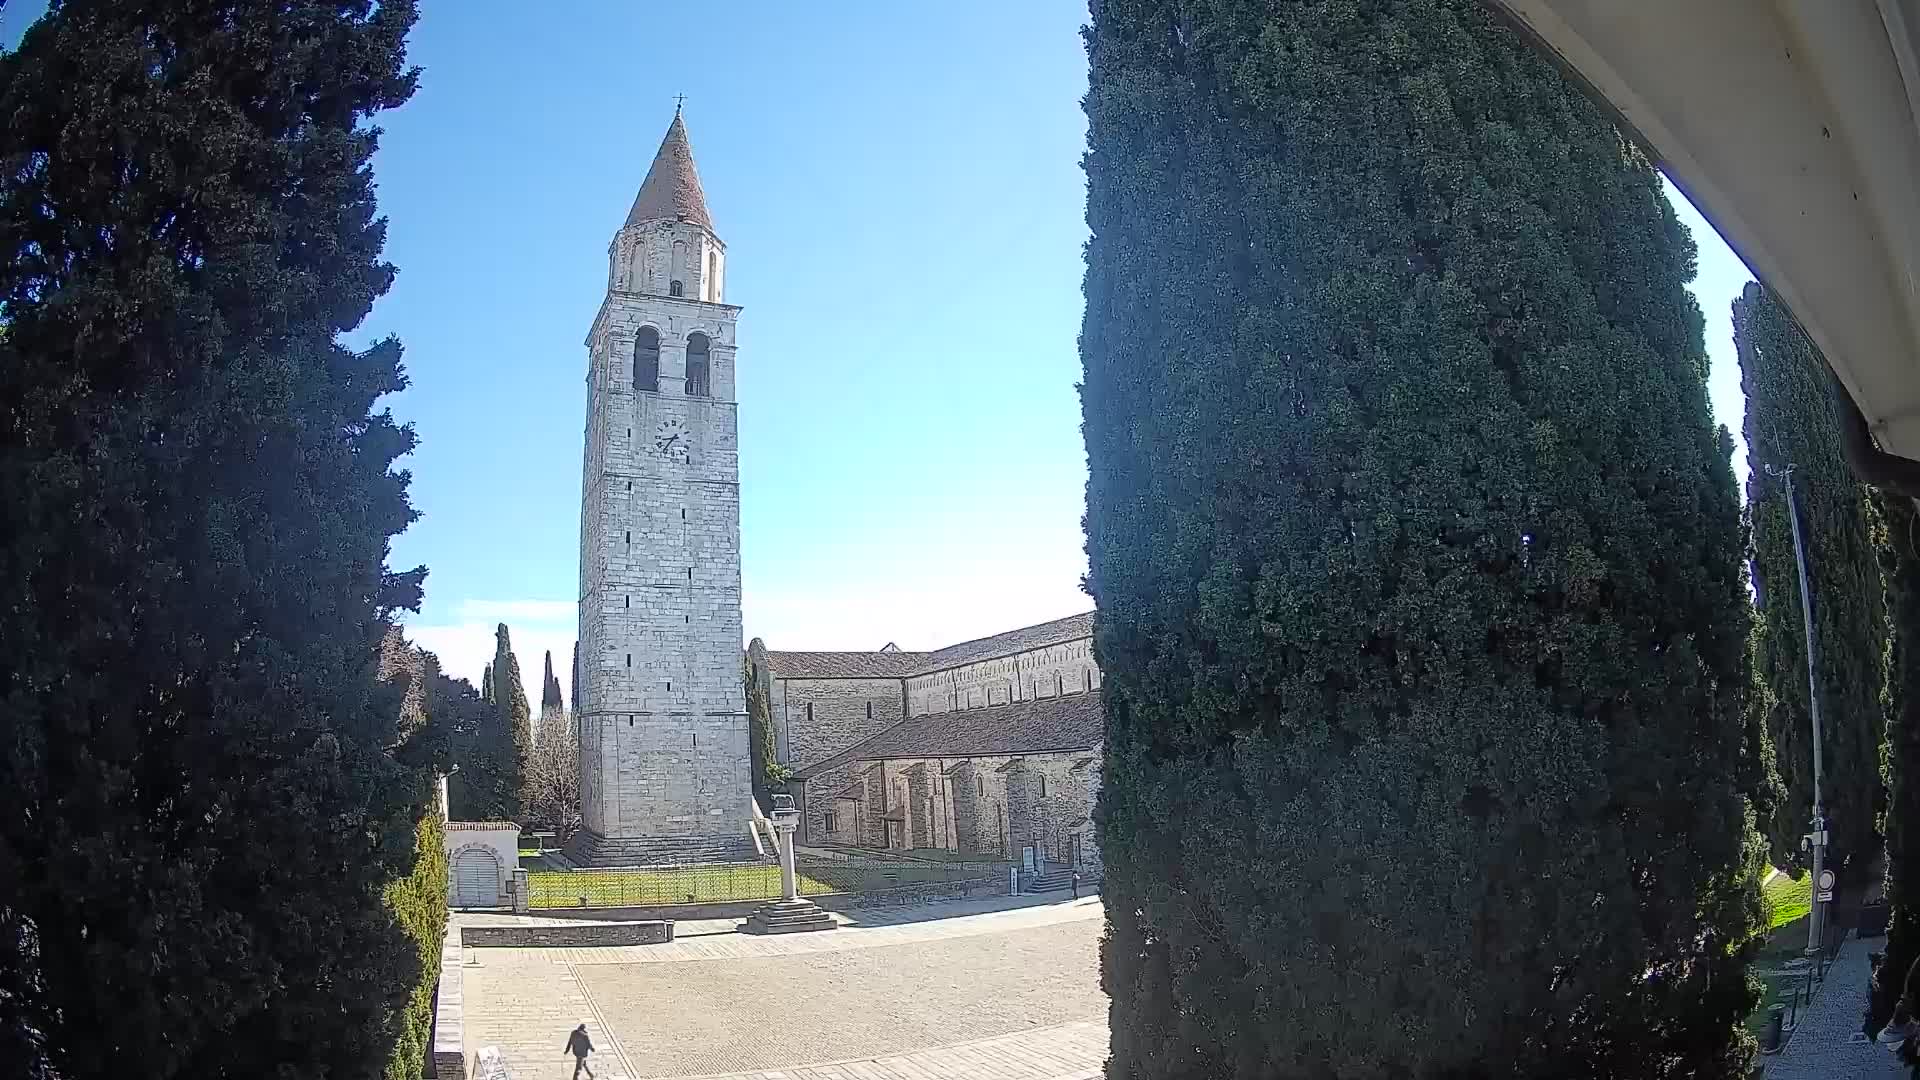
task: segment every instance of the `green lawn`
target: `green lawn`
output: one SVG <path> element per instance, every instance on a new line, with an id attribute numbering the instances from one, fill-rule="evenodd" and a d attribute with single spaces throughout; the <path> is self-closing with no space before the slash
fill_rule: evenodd
<path id="1" fill-rule="evenodd" d="M 535 908 L 573 907 L 585 896 L 588 906 L 653 905 L 771 899 L 781 894 L 781 871 L 776 865 L 694 866 L 682 869 L 593 871 L 545 871 L 529 873 L 529 904 Z M 798 885 L 804 894 L 832 893 L 832 887 L 802 872 Z"/>
<path id="2" fill-rule="evenodd" d="M 1805 974 L 1785 970 L 1786 963 L 1804 957 L 1811 909 L 1812 877 L 1806 872 L 1795 880 L 1782 872 L 1762 887 L 1768 928 L 1763 942 L 1750 967 L 1762 980 L 1763 994 L 1758 1008 L 1748 1017 L 1747 1026 L 1757 1039 L 1763 1036 L 1769 1005 L 1790 1003 L 1797 983 L 1804 984 Z"/>
<path id="3" fill-rule="evenodd" d="M 1791 879 L 1784 871 L 1763 887 L 1763 895 L 1767 906 L 1769 930 L 1777 930 L 1784 925 L 1809 916 L 1811 908 L 1812 880 L 1810 873 L 1803 873 L 1796 879 Z"/>
<path id="4" fill-rule="evenodd" d="M 740 864 L 649 870 L 573 871 L 533 871 L 529 873 L 529 901 L 532 908 L 554 908 L 584 906 L 632 906 L 776 899 L 781 893 L 780 867 L 768 864 Z M 995 868 L 970 865 L 860 862 L 845 863 L 821 862 L 799 866 L 797 888 L 802 895 L 871 891 L 918 883 L 1000 881 Z"/>

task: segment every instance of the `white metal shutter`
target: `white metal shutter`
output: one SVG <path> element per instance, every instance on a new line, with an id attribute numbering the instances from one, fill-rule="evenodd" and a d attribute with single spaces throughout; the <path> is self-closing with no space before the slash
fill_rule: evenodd
<path id="1" fill-rule="evenodd" d="M 481 847 L 462 852 L 458 857 L 455 870 L 456 878 L 456 907 L 486 907 L 497 906 L 499 902 L 499 878 L 498 861 L 492 851 Z"/>

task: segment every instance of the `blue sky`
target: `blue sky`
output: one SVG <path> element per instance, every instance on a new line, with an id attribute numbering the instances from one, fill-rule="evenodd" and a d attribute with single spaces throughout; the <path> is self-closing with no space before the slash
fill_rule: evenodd
<path id="1" fill-rule="evenodd" d="M 391 403 L 420 433 L 412 493 L 423 518 L 395 543 L 395 565 L 428 564 L 427 602 L 409 629 L 455 673 L 478 680 L 498 620 L 510 623 L 526 684 L 537 688 L 541 651 L 552 649 L 564 683 L 574 627 L 586 330 L 604 291 L 607 250 L 683 92 L 692 144 L 715 224 L 728 248 L 728 301 L 738 304 L 745 631 L 779 648 L 933 647 L 1082 610 L 1084 461 L 1076 393 L 1084 227 L 1082 5 L 1071 0 L 984 0 L 968 5 L 870 4 L 831 20 L 812 5 L 576 3 L 557 19 L 540 6 L 427 0 L 410 51 L 425 72 L 416 98 L 390 115 L 376 170 L 398 280 L 365 329 L 402 338 L 412 387 Z M 1707 316 L 1716 411 L 1738 434 L 1740 398 L 1727 309 L 1748 273 L 1682 200 L 1703 255 L 1696 290 Z M 41 5 L 17 2 L 0 12 L 0 39 L 11 42 Z"/>

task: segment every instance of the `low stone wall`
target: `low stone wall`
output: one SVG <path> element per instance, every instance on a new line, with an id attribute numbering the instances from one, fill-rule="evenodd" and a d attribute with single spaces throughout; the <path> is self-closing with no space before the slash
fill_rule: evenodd
<path id="1" fill-rule="evenodd" d="M 536 916 L 565 919 L 613 922 L 648 921 L 678 921 L 744 918 L 770 901 L 765 899 L 687 904 L 590 907 L 539 908 L 530 913 Z"/>
<path id="2" fill-rule="evenodd" d="M 864 908 L 879 907 L 910 906 L 944 900 L 1006 895 L 1009 881 L 1003 878 L 966 882 L 931 882 L 907 884 L 886 889 L 855 893 L 840 893 L 809 897 L 820 906 L 829 910 L 842 912 Z"/>
<path id="3" fill-rule="evenodd" d="M 1009 882 L 1003 873 L 990 878 L 966 882 L 937 882 L 913 883 L 886 889 L 857 893 L 837 893 L 803 896 L 824 908 L 836 911 L 847 911 L 867 907 L 902 906 L 948 899 L 1006 895 Z M 771 901 L 767 899 L 754 900 L 643 906 L 540 908 L 533 911 L 534 915 L 553 918 L 615 922 L 659 920 L 670 921 L 744 919 Z"/>
<path id="4" fill-rule="evenodd" d="M 464 1013 L 461 941 L 450 919 L 443 941 L 439 981 L 437 985 L 433 1034 L 432 1062 L 438 1080 L 466 1080 L 467 1074 L 464 1040 Z"/>
<path id="5" fill-rule="evenodd" d="M 461 944 L 474 947 L 583 947 L 662 944 L 673 940 L 674 922 L 663 920 L 600 922 L 544 925 L 465 926 L 460 929 Z"/>

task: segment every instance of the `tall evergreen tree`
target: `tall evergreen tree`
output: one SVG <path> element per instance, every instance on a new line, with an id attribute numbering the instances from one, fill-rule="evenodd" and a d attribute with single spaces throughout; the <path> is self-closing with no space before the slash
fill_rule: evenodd
<path id="1" fill-rule="evenodd" d="M 404 57 L 412 0 L 230 0 L 219 4 L 57 0 L 0 64 L 0 462 L 0 792 L 0 1060 L 19 1073 L 68 1077 L 356 1077 L 380 1074 L 421 971 L 417 950 L 383 894 L 415 866 L 417 824 L 432 794 L 431 771 L 376 678 L 387 613 L 417 606 L 424 571 L 388 571 L 388 541 L 412 520 L 406 473 L 393 467 L 415 438 L 375 403 L 406 385 L 395 339 L 352 350 L 341 342 L 392 283 L 371 173 L 380 113 L 405 102 L 416 84 Z"/>
<path id="2" fill-rule="evenodd" d="M 776 741 L 771 714 L 771 674 L 764 665 L 766 652 L 763 640 L 756 638 L 751 642 L 743 660 L 744 698 L 748 714 L 750 770 L 753 798 L 764 809 L 771 806 L 770 798 L 778 770 L 780 782 L 784 782 L 786 777 L 777 760 Z"/>
<path id="3" fill-rule="evenodd" d="M 430 798 L 416 822 L 411 871 L 386 885 L 384 901 L 413 947 L 417 973 L 406 1001 L 390 1018 L 390 1036 L 393 1041 L 384 1072 L 385 1080 L 420 1080 L 431 1048 L 432 1006 L 440 970 L 440 954 L 447 922 L 447 864 L 440 806 Z M 423 779 L 445 771 L 449 763 L 447 717 L 436 715 L 431 708 L 433 680 L 440 676 L 438 659 L 407 642 L 398 626 L 389 629 L 380 652 L 379 677 L 399 720 L 399 733 L 406 745 L 415 746 L 414 763 Z"/>
<path id="4" fill-rule="evenodd" d="M 565 707 L 560 685 L 554 673 L 551 651 L 544 653 L 544 666 L 542 700 L 540 716 L 543 736 L 550 718 L 564 718 Z"/>
<path id="5" fill-rule="evenodd" d="M 496 654 L 492 664 L 494 703 L 499 715 L 497 730 L 506 738 L 502 756 L 497 759 L 502 793 L 508 805 L 507 817 L 517 821 L 524 816 L 529 802 L 525 779 L 533 744 L 530 709 L 516 656 L 513 652 L 507 624 L 499 623 L 496 630 Z"/>
<path id="6" fill-rule="evenodd" d="M 490 704 L 495 703 L 494 688 L 493 666 L 490 662 L 483 670 L 483 676 L 480 691 L 481 700 Z"/>
<path id="7" fill-rule="evenodd" d="M 1775 862 L 1787 866 L 1803 861 L 1799 841 L 1810 830 L 1813 767 L 1803 612 L 1784 483 L 1770 471 L 1793 466 L 1814 611 L 1823 725 L 1823 794 L 1832 843 L 1829 861 L 1838 866 L 1852 853 L 1869 854 L 1876 848 L 1877 813 L 1885 798 L 1880 776 L 1888 622 L 1876 544 L 1877 510 L 1869 488 L 1856 479 L 1843 454 L 1827 364 L 1776 295 L 1751 282 L 1732 304 L 1734 335 L 1745 393 L 1754 576 L 1761 611 L 1755 637 L 1755 665 L 1767 692 L 1767 728 L 1786 795 L 1767 825 Z"/>
<path id="8" fill-rule="evenodd" d="M 581 678 L 578 645 L 577 639 L 572 646 L 569 691 L 572 704 L 568 710 L 569 714 L 576 714 L 579 710 L 579 697 L 581 685 Z"/>
<path id="9" fill-rule="evenodd" d="M 507 814 L 493 766 L 493 751 L 506 740 L 497 738 L 498 711 L 466 680 L 446 677 L 436 664 L 428 680 L 430 709 L 438 724 L 449 732 L 453 746 L 453 761 L 457 767 L 448 780 L 448 814 L 453 820 L 474 821 L 497 819 Z"/>
<path id="10" fill-rule="evenodd" d="M 1892 630 L 1889 671 L 1889 706 L 1886 726 L 1888 805 L 1885 815 L 1886 891 L 1890 917 L 1885 950 L 1874 971 L 1867 1029 L 1876 1033 L 1891 1017 L 1910 967 L 1920 958 L 1920 514 L 1911 498 L 1885 493 L 1878 497 L 1885 529 L 1881 558 Z"/>
<path id="11" fill-rule="evenodd" d="M 1745 949 L 1759 906 L 1743 861 L 1748 812 L 1739 790 L 1748 621 L 1730 437 L 1710 423 L 1701 315 L 1686 291 L 1695 252 L 1650 166 L 1593 105 L 1471 0 L 1098 0 L 1087 35 L 1090 59 L 1084 422 L 1090 465 L 1086 530 L 1108 721 L 1101 815 L 1108 918 L 1102 981 L 1112 1000 L 1111 1077 L 1728 1077 L 1744 1066 Z"/>

